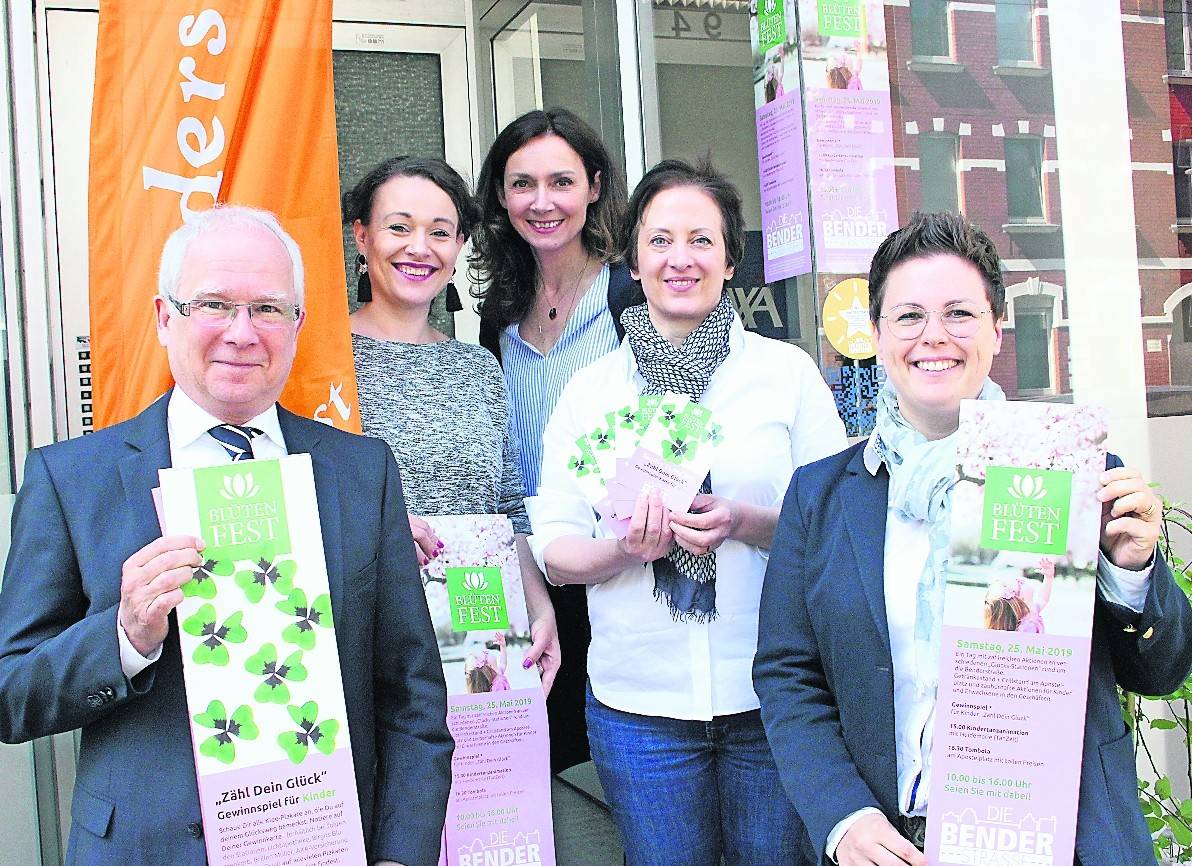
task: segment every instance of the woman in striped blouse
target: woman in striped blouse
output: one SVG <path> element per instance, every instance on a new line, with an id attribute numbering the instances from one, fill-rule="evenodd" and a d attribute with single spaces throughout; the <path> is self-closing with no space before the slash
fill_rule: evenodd
<path id="1" fill-rule="evenodd" d="M 563 389 L 575 371 L 617 347 L 621 336 L 609 307 L 624 309 L 632 281 L 625 266 L 613 263 L 626 197 L 624 181 L 597 133 L 571 111 L 557 108 L 529 112 L 513 121 L 498 136 L 484 162 L 477 187 L 483 215 L 473 237 L 473 262 L 486 282 L 480 295 L 481 342 L 500 359 L 510 395 L 511 423 L 519 450 L 519 466 L 526 496 L 534 496 L 538 486 L 543 430 Z M 551 588 L 565 663 L 548 703 L 551 727 L 552 768 L 557 771 L 588 759 L 583 709 L 589 627 L 583 592 L 574 588 Z"/>

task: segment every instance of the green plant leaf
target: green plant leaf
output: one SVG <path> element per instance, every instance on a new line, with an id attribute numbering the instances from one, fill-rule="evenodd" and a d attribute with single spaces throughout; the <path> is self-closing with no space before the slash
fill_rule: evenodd
<path id="1" fill-rule="evenodd" d="M 1172 792 L 1171 780 L 1168 777 L 1164 776 L 1158 779 L 1155 783 L 1155 795 L 1161 799 L 1170 799 Z"/>
<path id="2" fill-rule="evenodd" d="M 1149 831 L 1152 834 L 1156 833 L 1163 829 L 1166 825 L 1163 819 L 1151 816 L 1147 816 L 1146 821 Z"/>
<path id="3" fill-rule="evenodd" d="M 1177 723 L 1173 720 L 1161 718 L 1155 718 L 1150 720 L 1150 728 L 1156 730 L 1171 730 L 1177 728 Z"/>
<path id="4" fill-rule="evenodd" d="M 1192 829 L 1180 818 L 1170 815 L 1167 819 L 1167 824 L 1171 831 L 1173 839 L 1180 845 L 1186 847 L 1192 844 Z"/>

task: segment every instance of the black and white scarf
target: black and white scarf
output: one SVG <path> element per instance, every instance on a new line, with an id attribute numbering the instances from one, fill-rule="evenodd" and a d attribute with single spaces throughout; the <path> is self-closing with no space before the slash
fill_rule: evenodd
<path id="1" fill-rule="evenodd" d="M 620 318 L 639 369 L 646 382 L 642 394 L 660 394 L 668 391 L 686 395 L 696 402 L 701 400 L 715 371 L 729 355 L 729 335 L 736 313 L 726 293 L 705 320 L 692 331 L 680 347 L 675 347 L 655 329 L 645 304 L 625 309 Z M 676 620 L 706 622 L 716 618 L 716 557 L 713 551 L 699 557 L 675 543 L 666 556 L 653 562 L 655 599 L 665 603 Z M 704 479 L 700 492 L 711 493 L 710 475 Z"/>

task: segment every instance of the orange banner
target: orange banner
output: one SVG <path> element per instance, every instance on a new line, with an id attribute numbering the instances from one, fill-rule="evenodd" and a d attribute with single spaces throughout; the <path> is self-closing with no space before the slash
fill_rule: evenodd
<path id="1" fill-rule="evenodd" d="M 165 238 L 191 214 L 210 207 L 215 201 L 251 205 L 273 211 L 300 246 L 304 258 L 306 322 L 300 336 L 296 360 L 281 401 L 290 410 L 349 430 L 360 431 L 342 257 L 331 47 L 331 0 L 206 0 L 199 12 L 192 0 L 102 0 L 100 10 L 91 141 L 89 197 L 90 318 L 95 428 L 105 427 L 137 414 L 172 384 L 164 351 L 157 342 L 152 307 L 159 256 Z"/>

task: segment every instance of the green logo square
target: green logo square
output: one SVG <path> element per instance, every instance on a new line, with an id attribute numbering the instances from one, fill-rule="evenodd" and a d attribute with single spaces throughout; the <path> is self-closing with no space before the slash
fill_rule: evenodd
<path id="1" fill-rule="evenodd" d="M 818 28 L 820 36 L 824 38 L 833 37 L 858 38 L 862 37 L 862 13 L 859 0 L 821 0 L 818 4 Z"/>
<path id="2" fill-rule="evenodd" d="M 509 618 L 500 567 L 485 567 L 449 567 L 445 569 L 446 582 L 450 603 L 453 631 L 462 632 L 481 630 L 503 631 L 509 628 Z"/>
<path id="3" fill-rule="evenodd" d="M 783 0 L 759 0 L 757 7 L 759 53 L 764 54 L 770 49 L 785 42 L 787 37 L 787 32 Z"/>
<path id="4" fill-rule="evenodd" d="M 271 562 L 277 556 L 292 553 L 292 547 L 289 535 L 280 464 L 277 460 L 253 460 L 196 469 L 194 475 L 201 534 L 207 545 L 204 555 L 217 560 L 225 559 L 258 561 L 264 559 Z"/>
<path id="5" fill-rule="evenodd" d="M 996 466 L 989 466 L 986 470 L 984 493 L 981 546 L 988 549 L 1062 555 L 1067 553 L 1072 476 L 1068 471 Z"/>

